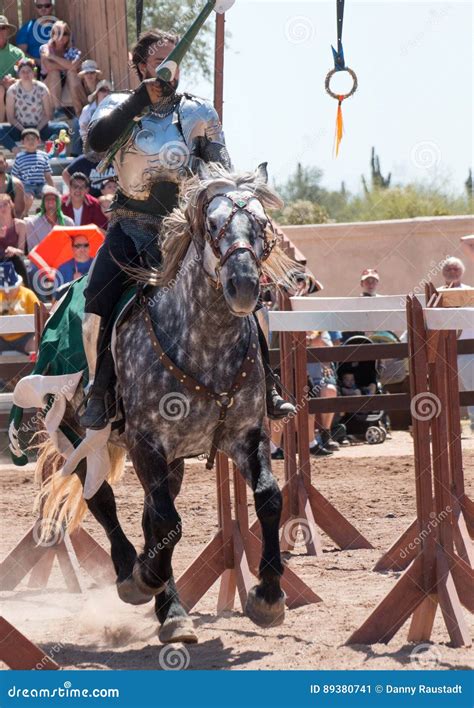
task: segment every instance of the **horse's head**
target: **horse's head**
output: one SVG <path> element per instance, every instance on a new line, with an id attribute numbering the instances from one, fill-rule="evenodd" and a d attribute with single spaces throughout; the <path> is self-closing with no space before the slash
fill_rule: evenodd
<path id="1" fill-rule="evenodd" d="M 230 310 L 235 316 L 246 316 L 255 309 L 259 293 L 259 284 L 262 264 L 269 256 L 275 243 L 275 239 L 272 225 L 265 211 L 264 202 L 274 207 L 279 205 L 279 199 L 266 187 L 268 179 L 265 163 L 258 167 L 255 173 L 239 180 L 213 178 L 206 165 L 199 175 L 206 185 L 197 202 L 201 213 L 201 228 L 203 256 L 203 264 L 207 274 L 222 286 L 224 296 Z"/>

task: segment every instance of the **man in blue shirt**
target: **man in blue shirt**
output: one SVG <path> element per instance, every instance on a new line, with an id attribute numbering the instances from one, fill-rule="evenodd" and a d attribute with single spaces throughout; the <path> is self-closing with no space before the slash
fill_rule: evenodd
<path id="1" fill-rule="evenodd" d="M 88 273 L 93 262 L 93 260 L 90 255 L 90 245 L 86 236 L 79 235 L 72 238 L 73 259 L 67 261 L 60 266 L 56 275 L 55 291 L 64 285 L 73 281 Z"/>
<path id="2" fill-rule="evenodd" d="M 35 7 L 38 15 L 36 19 L 33 19 L 22 25 L 17 34 L 16 41 L 17 46 L 26 54 L 35 60 L 38 65 L 40 60 L 40 47 L 49 41 L 53 24 L 55 20 L 53 3 L 49 0 L 35 0 Z"/>

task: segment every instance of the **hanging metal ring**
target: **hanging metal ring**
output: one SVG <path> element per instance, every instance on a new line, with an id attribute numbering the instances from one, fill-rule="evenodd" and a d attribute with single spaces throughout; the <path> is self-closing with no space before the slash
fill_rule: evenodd
<path id="1" fill-rule="evenodd" d="M 348 67 L 343 68 L 345 69 L 335 69 L 330 70 L 326 76 L 325 81 L 325 89 L 328 94 L 333 98 L 339 101 L 347 99 L 355 93 L 358 87 L 358 81 L 356 73 Z M 331 90 L 330 86 L 330 82 L 334 74 L 338 73 L 343 71 L 348 72 L 353 81 L 353 85 L 351 89 L 348 93 L 344 94 L 336 94 Z"/>

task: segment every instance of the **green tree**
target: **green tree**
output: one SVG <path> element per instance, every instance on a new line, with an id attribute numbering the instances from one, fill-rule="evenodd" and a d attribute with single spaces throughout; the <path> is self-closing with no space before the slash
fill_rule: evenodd
<path id="1" fill-rule="evenodd" d="M 198 14 L 201 6 L 193 0 L 161 0 L 158 4 L 145 0 L 143 12 L 142 31 L 155 28 L 174 32 L 179 35 L 183 34 L 189 27 Z M 194 41 L 182 65 L 186 72 L 194 76 L 201 75 L 208 79 L 211 75 L 212 55 L 212 42 L 214 34 L 214 13 L 213 13 Z M 136 15 L 136 5 L 135 0 L 127 0 L 127 15 L 129 43 L 132 47 L 137 38 Z"/>
<path id="2" fill-rule="evenodd" d="M 319 201 L 319 205 L 325 209 L 330 219 L 334 221 L 341 221 L 345 220 L 345 216 L 348 204 L 351 198 L 351 194 L 347 190 L 344 182 L 342 182 L 340 191 L 336 191 L 322 189 Z"/>
<path id="3" fill-rule="evenodd" d="M 288 179 L 287 182 L 277 188 L 277 190 L 285 201 L 289 203 L 299 200 L 314 202 L 318 201 L 322 193 L 321 182 L 323 173 L 320 169 L 313 167 L 309 168 L 305 167 L 299 162 L 295 171 Z"/>
<path id="4" fill-rule="evenodd" d="M 295 225 L 328 223 L 329 219 L 325 209 L 319 205 L 307 200 L 297 200 L 287 205 L 277 216 L 277 220 L 280 224 Z"/>
<path id="5" fill-rule="evenodd" d="M 353 197 L 340 215 L 340 221 L 368 221 L 413 218 L 423 216 L 441 216 L 471 213 L 471 202 L 463 196 L 453 196 L 445 193 L 433 187 L 412 184 L 388 189 L 374 189 L 367 193 Z"/>

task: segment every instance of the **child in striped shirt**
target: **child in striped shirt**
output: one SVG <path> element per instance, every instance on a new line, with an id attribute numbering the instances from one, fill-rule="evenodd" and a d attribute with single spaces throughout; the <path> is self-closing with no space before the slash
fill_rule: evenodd
<path id="1" fill-rule="evenodd" d="M 17 154 L 11 172 L 13 176 L 19 178 L 24 185 L 26 214 L 32 206 L 35 197 L 40 199 L 42 195 L 42 191 L 45 183 L 54 186 L 50 162 L 46 152 L 38 149 L 40 142 L 40 136 L 39 131 L 34 128 L 26 128 L 22 133 L 22 142 L 23 150 Z"/>

